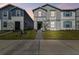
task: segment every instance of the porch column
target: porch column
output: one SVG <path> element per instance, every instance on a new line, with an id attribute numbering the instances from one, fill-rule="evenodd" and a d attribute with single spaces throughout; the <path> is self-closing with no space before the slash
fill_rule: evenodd
<path id="1" fill-rule="evenodd" d="M 43 20 L 42 27 L 43 31 L 45 31 L 45 22 Z"/>
<path id="2" fill-rule="evenodd" d="M 34 29 L 37 30 L 37 21 L 34 21 Z"/>

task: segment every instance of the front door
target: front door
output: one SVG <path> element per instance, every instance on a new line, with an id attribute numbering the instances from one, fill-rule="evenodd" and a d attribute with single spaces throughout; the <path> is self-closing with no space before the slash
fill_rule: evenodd
<path id="1" fill-rule="evenodd" d="M 39 21 L 37 23 L 37 28 L 38 30 L 42 28 L 42 23 L 43 22 Z"/>
<path id="2" fill-rule="evenodd" d="M 20 23 L 21 22 L 17 21 L 15 23 L 15 28 L 16 32 L 18 30 L 20 30 Z"/>

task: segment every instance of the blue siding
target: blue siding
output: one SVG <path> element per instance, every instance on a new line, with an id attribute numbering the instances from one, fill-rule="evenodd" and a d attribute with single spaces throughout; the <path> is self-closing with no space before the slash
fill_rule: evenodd
<path id="1" fill-rule="evenodd" d="M 24 16 L 24 11 L 21 11 L 21 16 Z"/>
<path id="2" fill-rule="evenodd" d="M 2 19 L 2 10 L 0 10 L 0 19 Z"/>
<path id="3" fill-rule="evenodd" d="M 20 10 L 21 12 L 21 16 L 24 16 L 24 11 L 20 9 L 16 8 L 15 8 L 12 10 L 6 8 L 1 10 L 0 11 L 0 19 L 4 18 L 3 17 L 2 14 L 4 11 L 8 11 L 9 12 L 8 15 L 9 15 L 8 18 L 11 19 L 11 16 L 16 16 L 16 10 Z M 11 7 L 11 9 L 12 9 L 12 8 Z"/>
<path id="4" fill-rule="evenodd" d="M 17 10 L 20 10 L 20 14 L 22 15 L 19 16 L 24 16 L 24 11 L 20 9 L 16 8 L 10 11 L 11 12 L 11 16 L 17 16 L 16 13 Z"/>
<path id="5" fill-rule="evenodd" d="M 20 10 L 20 14 L 22 15 L 19 15 L 24 17 L 24 29 L 32 28 L 33 30 L 34 22 L 33 21 L 26 11 L 17 7 L 9 5 L 8 6 L 4 6 L 6 7 L 0 9 L 0 15 L 1 23 L 2 25 L 1 26 L 3 27 L 3 21 L 2 17 L 3 19 L 2 12 L 4 11 L 8 11 L 9 12 L 8 14 L 8 18 L 10 21 L 11 17 L 12 16 L 18 16 L 16 14 L 16 10 Z M 2 28 L 1 28 L 1 29 L 2 29 Z"/>
<path id="6" fill-rule="evenodd" d="M 16 10 L 11 10 L 13 11 L 9 11 L 11 12 L 11 16 L 16 16 Z"/>

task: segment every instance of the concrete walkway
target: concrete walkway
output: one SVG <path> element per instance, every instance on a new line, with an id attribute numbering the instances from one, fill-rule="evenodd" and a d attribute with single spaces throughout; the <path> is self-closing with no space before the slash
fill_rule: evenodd
<path id="1" fill-rule="evenodd" d="M 43 40 L 43 35 L 41 30 L 38 30 L 37 33 L 35 40 L 37 44 L 36 47 L 37 45 L 37 53 L 39 56 L 40 52 L 40 46 L 41 42 L 39 41 Z"/>
<path id="2" fill-rule="evenodd" d="M 35 40 L 42 40 L 43 39 L 43 35 L 41 30 L 38 30 L 37 33 Z"/>

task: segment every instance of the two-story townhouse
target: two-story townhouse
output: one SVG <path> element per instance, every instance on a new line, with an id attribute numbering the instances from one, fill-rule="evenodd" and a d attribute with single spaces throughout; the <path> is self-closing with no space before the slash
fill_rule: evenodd
<path id="1" fill-rule="evenodd" d="M 79 29 L 79 9 L 78 8 L 76 9 L 69 9 L 63 10 L 48 4 L 44 4 L 46 5 L 40 7 L 39 9 L 39 7 L 33 10 L 34 16 L 34 20 L 35 18 L 34 23 L 34 29 L 38 30 L 39 29 L 43 28 L 43 30 L 75 30 Z"/>
<path id="2" fill-rule="evenodd" d="M 25 10 L 10 4 L 9 4 L 5 6 L 0 9 L 0 30 L 22 30 L 30 28 L 33 28 L 33 21 L 26 11 Z"/>
<path id="3" fill-rule="evenodd" d="M 48 4 L 45 5 L 41 7 L 39 7 L 33 10 L 35 20 L 34 18 L 34 29 L 40 29 L 42 26 L 43 30 L 59 30 L 60 26 L 60 17 L 61 17 L 60 13 L 60 9 L 55 7 Z M 40 26 L 39 24 L 40 22 Z"/>

